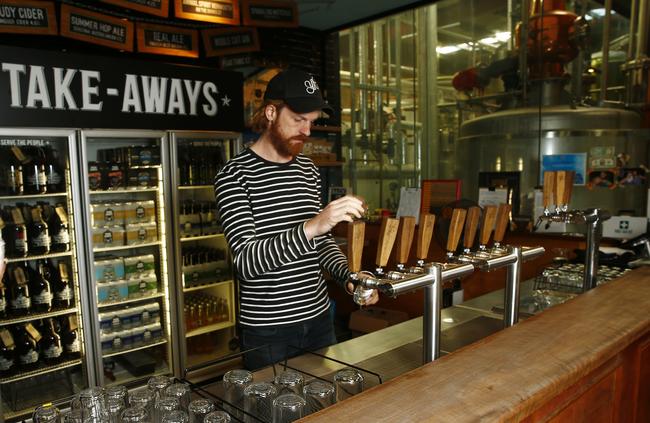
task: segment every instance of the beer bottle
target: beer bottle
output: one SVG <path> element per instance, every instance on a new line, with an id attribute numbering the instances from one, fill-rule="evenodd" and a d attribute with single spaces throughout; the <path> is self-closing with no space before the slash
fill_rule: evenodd
<path id="1" fill-rule="evenodd" d="M 12 225 L 9 231 L 8 247 L 8 257 L 26 257 L 29 251 L 28 236 L 26 227 L 21 210 L 17 207 L 13 207 L 11 210 Z"/>
<path id="2" fill-rule="evenodd" d="M 51 147 L 47 147 L 45 150 L 45 164 L 46 184 L 47 192 L 65 192 L 65 185 L 64 183 L 65 179 L 63 171 L 59 161 L 57 152 Z"/>
<path id="3" fill-rule="evenodd" d="M 70 308 L 72 305 L 73 295 L 69 279 L 68 268 L 65 261 L 61 260 L 56 268 L 51 265 L 48 266 L 50 270 L 50 281 L 53 294 L 53 306 L 57 308 Z"/>
<path id="4" fill-rule="evenodd" d="M 37 148 L 33 147 L 30 151 L 31 155 L 22 154 L 22 151 L 17 147 L 12 147 L 19 151 L 24 159 L 20 159 L 19 155 L 17 155 L 23 166 L 24 190 L 25 194 L 43 194 L 47 192 L 47 179 L 45 167 L 44 153 L 41 148 Z"/>
<path id="5" fill-rule="evenodd" d="M 43 261 L 39 262 L 37 271 L 30 274 L 30 287 L 32 306 L 32 310 L 36 312 L 47 312 L 51 311 L 53 298 L 50 283 L 47 277 L 49 277 L 46 267 Z"/>
<path id="6" fill-rule="evenodd" d="M 31 323 L 24 324 L 16 325 L 16 332 L 14 337 L 16 354 L 18 360 L 18 364 L 21 370 L 26 371 L 33 370 L 37 366 L 39 358 L 39 354 L 37 346 L 37 342 L 41 340 L 41 335 Z"/>
<path id="7" fill-rule="evenodd" d="M 78 328 L 77 315 L 70 315 L 63 318 L 61 333 L 61 341 L 63 346 L 64 354 L 67 359 L 75 359 L 81 357 L 81 345 Z"/>
<path id="8" fill-rule="evenodd" d="M 17 316 L 24 316 L 28 314 L 31 308 L 31 299 L 29 286 L 27 282 L 27 278 L 22 267 L 17 266 L 12 269 L 11 273 L 13 276 L 13 282 L 10 286 L 10 297 L 9 310 L 12 315 Z"/>
<path id="9" fill-rule="evenodd" d="M 0 377 L 6 377 L 11 375 L 15 369 L 15 344 L 14 339 L 10 331 L 6 328 L 0 328 Z"/>
<path id="10" fill-rule="evenodd" d="M 48 254 L 50 251 L 50 245 L 51 241 L 48 226 L 42 218 L 41 209 L 39 206 L 31 208 L 31 213 L 32 221 L 29 227 L 28 237 L 29 241 L 29 250 L 32 254 L 41 255 Z"/>
<path id="11" fill-rule="evenodd" d="M 56 332 L 54 322 L 52 318 L 48 318 L 44 323 L 41 338 L 38 344 L 40 352 L 40 356 L 46 365 L 54 365 L 61 361 L 63 352 L 63 349 L 60 335 Z"/>
<path id="12" fill-rule="evenodd" d="M 70 250 L 70 238 L 68 221 L 68 217 L 65 208 L 61 205 L 57 205 L 48 220 L 48 227 L 51 238 L 50 252 L 66 252 Z"/>
<path id="13" fill-rule="evenodd" d="M 23 176 L 23 169 L 21 161 L 17 158 L 12 146 L 12 154 L 9 158 L 9 162 L 7 166 L 6 175 L 7 193 L 10 195 L 21 195 L 24 193 Z"/>

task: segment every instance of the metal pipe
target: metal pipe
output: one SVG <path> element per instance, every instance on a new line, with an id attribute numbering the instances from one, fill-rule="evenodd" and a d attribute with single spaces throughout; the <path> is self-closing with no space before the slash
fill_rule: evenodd
<path id="1" fill-rule="evenodd" d="M 639 4 L 638 15 L 637 23 L 638 23 L 637 33 L 636 48 L 636 58 L 639 59 L 647 56 L 646 45 L 647 47 L 648 29 L 648 11 L 649 9 L 648 0 L 640 0 Z"/>
<path id="2" fill-rule="evenodd" d="M 512 246 L 511 254 L 515 256 L 516 260 L 507 267 L 506 278 L 506 283 L 504 301 L 504 328 L 512 326 L 518 322 L 519 314 L 519 290 L 521 275 L 521 269 L 523 260 L 522 247 L 518 246 Z"/>
<path id="3" fill-rule="evenodd" d="M 605 102 L 607 93 L 609 53 L 610 36 L 611 18 L 611 12 L 612 0 L 605 0 L 605 11 L 603 31 L 601 75 L 601 82 L 600 103 Z"/>
<path id="4" fill-rule="evenodd" d="M 542 255 L 545 251 L 544 247 L 537 246 L 535 247 L 524 247 L 526 246 L 522 247 L 522 257 L 524 262 L 527 261 L 534 259 Z"/>
<path id="5" fill-rule="evenodd" d="M 630 12 L 630 29 L 629 34 L 628 47 L 627 60 L 629 61 L 634 58 L 635 48 L 636 34 L 638 22 L 637 13 L 638 4 L 638 0 L 632 0 Z"/>
<path id="6" fill-rule="evenodd" d="M 368 44 L 367 34 L 368 28 L 362 26 L 358 32 L 359 36 L 358 49 L 358 58 L 359 86 L 367 85 L 367 79 L 368 75 L 367 68 L 368 61 L 367 52 L 369 47 Z M 367 134 L 368 128 L 368 107 L 366 93 L 362 88 L 359 93 L 360 97 L 359 99 L 360 109 L 360 121 L 362 134 Z"/>
<path id="7" fill-rule="evenodd" d="M 527 86 L 528 82 L 527 73 L 527 46 L 530 0 L 523 0 L 521 3 L 521 21 L 519 41 L 519 73 L 522 96 L 522 104 L 525 104 L 527 99 Z"/>
<path id="8" fill-rule="evenodd" d="M 587 226 L 586 242 L 587 244 L 585 256 L 585 270 L 583 282 L 583 292 L 585 292 L 596 287 L 597 285 L 597 278 L 599 246 L 602 233 L 602 220 L 598 209 L 590 209 L 585 211 L 585 222 Z"/>
<path id="9" fill-rule="evenodd" d="M 435 264 L 426 268 L 427 276 L 435 282 L 429 285 L 425 289 L 423 324 L 423 364 L 431 362 L 439 358 L 440 354 L 441 313 L 442 304 L 442 265 Z"/>

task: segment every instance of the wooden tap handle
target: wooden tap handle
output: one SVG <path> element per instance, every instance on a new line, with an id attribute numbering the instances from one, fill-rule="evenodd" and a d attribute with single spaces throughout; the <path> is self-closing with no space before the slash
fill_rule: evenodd
<path id="1" fill-rule="evenodd" d="M 450 224 L 448 237 L 447 242 L 447 251 L 452 253 L 456 250 L 463 228 L 467 211 L 467 210 L 458 208 L 453 210 L 451 219 Z"/>
<path id="2" fill-rule="evenodd" d="M 566 171 L 565 185 L 564 192 L 564 197 L 562 201 L 562 206 L 568 205 L 570 203 L 575 174 L 575 171 Z"/>
<path id="3" fill-rule="evenodd" d="M 399 220 L 395 218 L 384 217 L 381 224 L 377 251 L 376 264 L 380 267 L 385 267 L 387 263 L 396 238 L 399 225 Z"/>
<path id="4" fill-rule="evenodd" d="M 509 220 L 509 216 L 511 209 L 511 205 L 502 203 L 499 206 L 497 211 L 495 233 L 494 234 L 494 242 L 502 243 L 508 224 Z"/>
<path id="5" fill-rule="evenodd" d="M 417 240 L 416 255 L 417 259 L 424 260 L 427 258 L 431 240 L 432 239 L 435 220 L 436 216 L 433 214 L 425 213 L 421 213 L 419 220 Z"/>
<path id="6" fill-rule="evenodd" d="M 554 199 L 555 191 L 555 172 L 549 171 L 544 171 L 543 192 L 543 206 L 545 210 L 549 210 L 550 207 L 555 204 L 555 197 Z"/>
<path id="7" fill-rule="evenodd" d="M 496 217 L 497 211 L 497 207 L 493 205 L 486 205 L 484 208 L 482 217 L 481 226 L 480 241 L 480 245 L 484 246 L 488 244 L 491 234 L 495 224 Z"/>
<path id="8" fill-rule="evenodd" d="M 408 260 L 414 235 L 415 227 L 415 217 L 411 216 L 404 216 L 400 218 L 396 249 L 396 259 L 397 263 L 406 264 Z"/>
<path id="9" fill-rule="evenodd" d="M 567 171 L 556 171 L 555 184 L 555 191 L 556 207 L 562 207 L 565 195 L 566 185 L 566 177 Z"/>
<path id="10" fill-rule="evenodd" d="M 467 211 L 464 238 L 463 244 L 466 249 L 471 249 L 474 243 L 480 217 L 481 209 L 477 206 L 472 206 Z"/>
<path id="11" fill-rule="evenodd" d="M 361 220 L 348 223 L 347 236 L 347 253 L 349 269 L 352 272 L 359 272 L 361 269 L 361 261 L 363 249 L 365 232 L 365 222 Z"/>

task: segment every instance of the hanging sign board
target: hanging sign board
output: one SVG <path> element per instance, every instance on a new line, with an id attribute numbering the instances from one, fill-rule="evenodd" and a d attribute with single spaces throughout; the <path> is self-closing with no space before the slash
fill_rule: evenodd
<path id="1" fill-rule="evenodd" d="M 168 55 L 190 57 L 198 58 L 198 31 L 196 30 L 167 26 L 165 26 L 143 23 L 136 23 L 137 43 L 137 48 L 138 52 Z"/>
<path id="2" fill-rule="evenodd" d="M 0 33 L 23 33 L 49 35 L 58 35 L 56 17 L 54 3 L 49 1 L 9 0 L 0 0 Z"/>
<path id="3" fill-rule="evenodd" d="M 166 64 L 107 57 L 82 55 L 0 46 L 0 92 L 6 93 L 0 97 L 0 127 L 49 127 L 193 130 L 216 130 L 239 131 L 243 130 L 243 77 L 241 73 L 200 67 Z"/>
<path id="4" fill-rule="evenodd" d="M 220 23 L 234 25 L 239 25 L 240 21 L 239 12 L 239 5 L 238 0 L 174 0 L 175 10 L 175 16 L 181 18 L 200 21 Z"/>
<path id="5" fill-rule="evenodd" d="M 294 1 L 278 0 L 242 0 L 242 12 L 243 24 L 246 26 L 283 27 L 298 27 L 299 23 L 297 6 Z"/>
<path id="6" fill-rule="evenodd" d="M 70 6 L 66 4 L 61 4 L 61 35 L 66 37 L 121 50 L 133 52 L 133 35 L 134 31 L 132 22 L 83 9 Z"/>
<path id="7" fill-rule="evenodd" d="M 202 37 L 206 56 L 209 57 L 233 54 L 237 54 L 247 52 L 259 51 L 259 43 L 257 30 L 255 28 L 243 27 L 238 27 L 234 28 L 218 28 L 202 30 Z"/>
<path id="8" fill-rule="evenodd" d="M 168 17 L 169 8 L 169 4 L 168 0 L 101 0 L 101 1 L 126 8 L 162 17 Z"/>

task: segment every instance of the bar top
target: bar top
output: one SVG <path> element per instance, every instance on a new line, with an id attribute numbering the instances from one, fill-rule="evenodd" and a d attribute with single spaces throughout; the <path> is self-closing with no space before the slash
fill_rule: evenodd
<path id="1" fill-rule="evenodd" d="M 357 421 L 423 421 L 430 420 L 454 422 L 507 421 L 523 419 L 559 393 L 561 389 L 575 383 L 650 330 L 650 268 L 640 268 L 620 278 L 537 315 L 433 362 L 397 377 L 351 398 L 301 420 L 306 422 Z"/>

